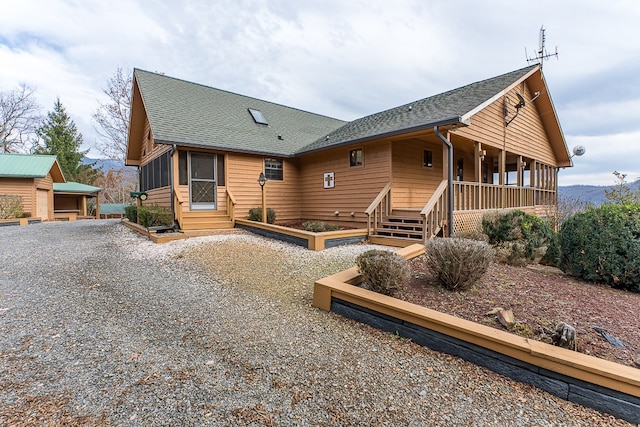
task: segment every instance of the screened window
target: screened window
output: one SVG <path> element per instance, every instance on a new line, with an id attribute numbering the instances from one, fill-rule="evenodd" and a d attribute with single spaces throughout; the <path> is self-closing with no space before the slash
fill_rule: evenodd
<path id="1" fill-rule="evenodd" d="M 362 166 L 363 164 L 363 151 L 360 147 L 360 149 L 351 150 L 349 155 L 350 159 L 350 166 L 353 167 L 358 166 Z"/>
<path id="2" fill-rule="evenodd" d="M 168 186 L 170 181 L 169 176 L 170 172 L 169 168 L 170 160 L 170 152 L 168 152 L 153 160 L 141 167 L 140 176 L 140 187 L 142 191 L 146 191 L 154 189 Z"/>
<path id="3" fill-rule="evenodd" d="M 188 151 L 180 151 L 178 160 L 179 166 L 178 164 L 179 174 L 179 185 L 188 185 L 188 176 L 187 161 L 187 157 Z"/>
<path id="4" fill-rule="evenodd" d="M 268 180 L 278 180 L 283 181 L 283 161 L 280 159 L 269 158 L 265 158 L 265 175 Z"/>
<path id="5" fill-rule="evenodd" d="M 433 167 L 433 155 L 432 151 L 428 150 L 424 150 L 423 155 L 423 167 L 429 167 L 429 168 Z"/>

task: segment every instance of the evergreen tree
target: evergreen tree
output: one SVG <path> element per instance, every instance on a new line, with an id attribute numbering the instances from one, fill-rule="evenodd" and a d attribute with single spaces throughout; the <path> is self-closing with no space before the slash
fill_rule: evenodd
<path id="1" fill-rule="evenodd" d="M 56 155 L 59 162 L 63 173 L 67 181 L 75 181 L 87 184 L 93 184 L 98 174 L 91 166 L 82 164 L 81 160 L 88 151 L 81 151 L 80 149 L 83 139 L 75 124 L 66 111 L 59 98 L 57 98 L 54 104 L 53 111 L 48 112 L 47 117 L 43 125 L 37 130 L 37 134 L 40 140 L 38 145 L 34 151 L 38 154 Z"/>

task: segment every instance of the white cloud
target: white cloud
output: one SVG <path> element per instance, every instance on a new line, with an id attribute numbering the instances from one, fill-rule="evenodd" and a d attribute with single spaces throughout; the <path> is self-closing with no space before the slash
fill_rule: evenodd
<path id="1" fill-rule="evenodd" d="M 558 44 L 560 58 L 546 62 L 544 70 L 569 146 L 581 143 L 589 148 L 586 156 L 574 159 L 575 167 L 560 171 L 560 184 L 576 181 L 609 183 L 612 170 L 636 171 L 632 161 L 638 154 L 640 103 L 640 62 L 635 41 L 640 40 L 640 3 L 634 0 L 602 1 L 566 1 L 544 0 L 528 2 L 437 0 L 432 1 L 338 0 L 303 2 L 288 0 L 193 0 L 183 4 L 165 0 L 113 0 L 109 2 L 80 2 L 72 0 L 23 0 L 5 5 L 0 20 L 0 90 L 10 89 L 22 81 L 34 86 L 45 112 L 59 95 L 89 144 L 96 139 L 90 120 L 107 79 L 120 66 L 128 71 L 137 67 L 343 119 L 351 119 L 526 66 L 524 47 L 534 56 L 540 25 L 547 27 L 547 47 L 551 53 Z"/>

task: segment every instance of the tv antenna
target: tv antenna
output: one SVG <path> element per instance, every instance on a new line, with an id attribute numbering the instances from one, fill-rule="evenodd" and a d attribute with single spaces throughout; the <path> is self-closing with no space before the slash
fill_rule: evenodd
<path id="1" fill-rule="evenodd" d="M 540 68 L 542 69 L 544 60 L 546 60 L 554 56 L 558 59 L 558 50 L 556 45 L 555 49 L 555 53 L 550 53 L 546 50 L 545 45 L 546 38 L 545 34 L 545 30 L 543 26 L 541 26 L 539 36 L 539 48 L 535 57 L 529 57 L 525 46 L 525 53 L 526 59 L 528 63 L 534 63 L 536 62 L 540 64 Z"/>

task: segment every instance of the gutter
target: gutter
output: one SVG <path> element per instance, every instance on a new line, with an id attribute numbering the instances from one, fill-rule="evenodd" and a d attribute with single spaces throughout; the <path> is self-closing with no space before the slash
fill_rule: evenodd
<path id="1" fill-rule="evenodd" d="M 437 137 L 444 143 L 447 148 L 448 156 L 448 168 L 447 179 L 448 183 L 447 192 L 447 199 L 448 221 L 448 236 L 446 237 L 451 237 L 453 230 L 454 223 L 453 218 L 453 147 L 450 141 L 441 134 L 438 129 L 437 124 L 434 128 L 434 132 Z"/>

